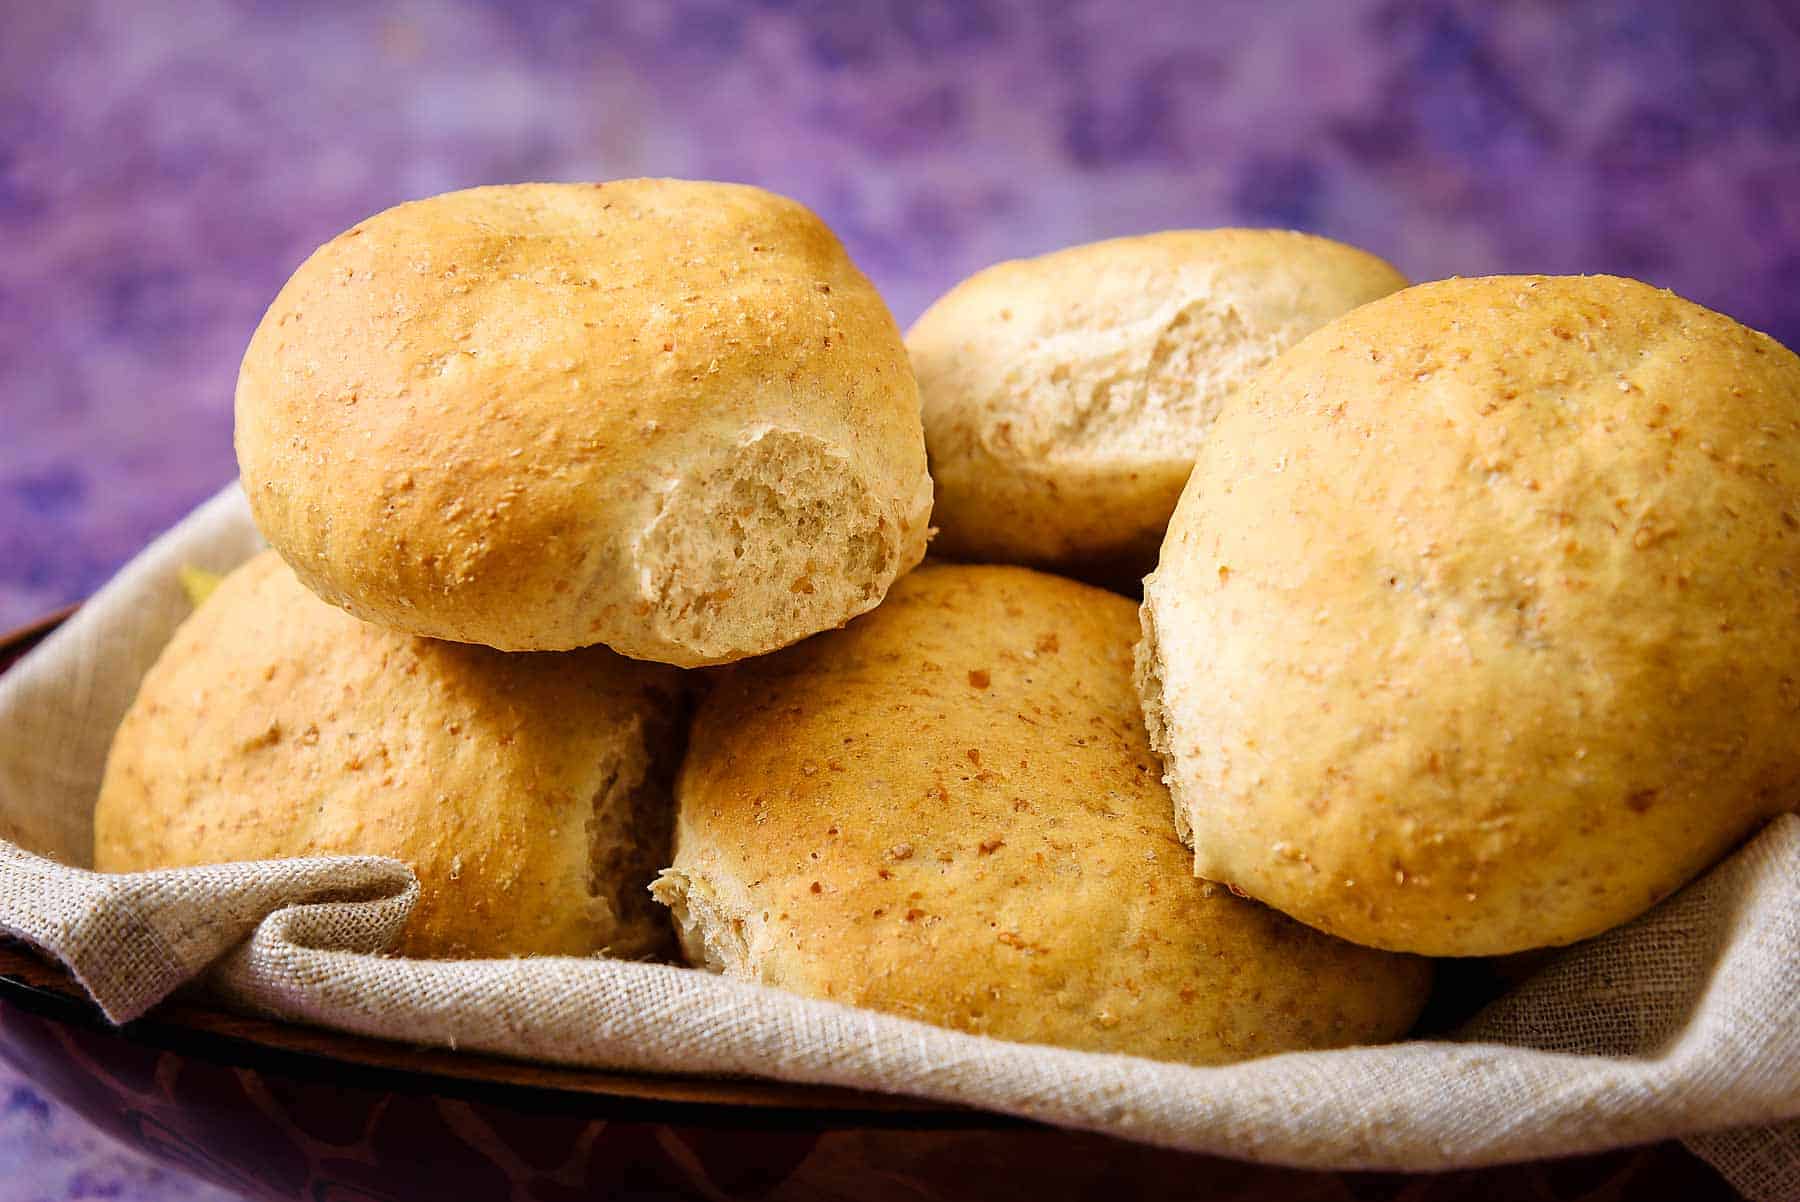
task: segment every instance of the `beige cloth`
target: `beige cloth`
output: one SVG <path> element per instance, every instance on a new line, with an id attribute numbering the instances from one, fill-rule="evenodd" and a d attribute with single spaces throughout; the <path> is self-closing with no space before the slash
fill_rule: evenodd
<path id="1" fill-rule="evenodd" d="M 377 857 L 300 860 L 105 877 L 72 866 L 89 862 L 90 813 L 111 734 L 143 673 L 187 608 L 175 576 L 183 563 L 225 570 L 259 546 L 240 494 L 232 487 L 150 548 L 67 625 L 0 681 L 0 837 L 0 924 L 67 963 L 113 1020 L 127 1020 L 200 973 L 227 1003 L 300 1022 L 416 1042 L 583 1065 L 832 1083 L 968 1104 L 1171 1147 L 1301 1167 L 1433 1169 L 1578 1153 L 1680 1136 L 1752 1199 L 1800 1200 L 1800 816 L 1782 817 L 1718 869 L 1639 921 L 1568 951 L 1449 1040 L 1279 1056 L 1223 1068 L 1198 1068 L 1000 1042 L 661 965 L 556 958 L 430 963 L 385 957 L 417 890 L 406 867 Z"/>

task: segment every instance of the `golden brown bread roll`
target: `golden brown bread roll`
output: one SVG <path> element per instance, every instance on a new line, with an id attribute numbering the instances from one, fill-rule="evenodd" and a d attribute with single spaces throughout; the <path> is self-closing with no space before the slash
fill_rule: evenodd
<path id="1" fill-rule="evenodd" d="M 928 565 L 901 580 L 881 608 L 834 633 L 728 670 L 700 709 L 679 783 L 675 861 L 654 890 L 673 910 L 690 961 L 743 978 L 991 1036 L 1201 1063 L 1399 1037 L 1410 1026 L 1427 990 L 1428 964 L 1335 941 L 1193 876 L 1169 823 L 1169 798 L 1147 744 L 1130 675 L 1136 613 L 1128 599 L 1026 569 Z"/>
<path id="2" fill-rule="evenodd" d="M 1219 404 L 1283 349 L 1340 314 L 1407 284 L 1391 266 L 1366 252 L 1324 238 L 1281 230 L 1218 229 L 1170 232 L 1109 240 L 986 268 L 939 299 L 908 332 L 907 345 L 919 382 L 936 499 L 934 553 L 967 560 L 1028 563 L 1114 584 L 1135 583 L 1154 566 L 1160 539 Z"/>
<path id="3" fill-rule="evenodd" d="M 644 888 L 666 859 L 672 814 L 669 789 L 681 738 L 680 674 L 596 648 L 564 654 L 502 654 L 491 649 L 415 638 L 370 626 L 315 598 L 271 550 L 232 573 L 176 633 L 147 677 L 114 740 L 95 814 L 95 866 L 114 872 L 316 854 L 381 854 L 410 862 L 423 886 L 400 951 L 427 958 L 606 952 L 633 957 L 664 951 L 670 942 L 667 917 Z"/>
<path id="4" fill-rule="evenodd" d="M 634 657 L 692 666 L 766 652 L 867 610 L 922 555 L 931 500 L 915 386 L 898 333 L 883 302 L 820 220 L 799 204 L 747 186 L 665 180 L 627 180 L 600 185 L 542 184 L 479 188 L 403 205 L 366 220 L 316 251 L 281 291 L 254 335 L 242 365 L 236 400 L 238 462 L 258 526 L 311 589 L 362 618 L 408 632 L 517 650 L 559 650 L 601 642 Z"/>
<path id="5" fill-rule="evenodd" d="M 1704 869 L 1763 819 L 1795 803 L 1800 766 L 1800 359 L 1768 337 L 1647 284 L 1609 277 L 1499 277 L 1424 284 L 1359 309 L 1296 345 L 1224 410 L 1206 441 L 1145 592 L 1140 670 L 1147 719 L 1201 876 L 1228 882 L 1310 924 L 1362 944 L 1434 955 L 1498 954 L 1583 939 L 1633 917 Z"/>

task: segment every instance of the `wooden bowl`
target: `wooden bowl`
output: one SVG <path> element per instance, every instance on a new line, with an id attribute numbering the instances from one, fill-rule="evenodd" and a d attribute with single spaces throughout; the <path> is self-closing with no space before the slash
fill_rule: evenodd
<path id="1" fill-rule="evenodd" d="M 40 1090 L 128 1145 L 250 1198 L 336 1202 L 631 1198 L 924 1200 L 963 1198 L 1041 1202 L 1097 1196 L 1276 1200 L 1524 1200 L 1600 1202 L 1655 1196 L 1697 1200 L 1734 1197 L 1717 1175 L 1675 1142 L 1544 1163 L 1434 1174 L 1303 1172 L 1174 1152 L 964 1109 L 848 1090 L 745 1080 L 629 1074 L 524 1063 L 489 1056 L 427 1049 L 226 1013 L 198 1000 L 175 999 L 124 1028 L 109 1025 L 63 970 L 21 943 L 0 941 L 0 1054 Z M 66 611 L 0 640 L 0 672 L 68 615 Z"/>

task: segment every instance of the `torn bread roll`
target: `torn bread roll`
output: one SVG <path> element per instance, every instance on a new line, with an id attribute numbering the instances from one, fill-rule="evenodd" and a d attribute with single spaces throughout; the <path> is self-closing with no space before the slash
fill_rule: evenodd
<path id="1" fill-rule="evenodd" d="M 1199 875 L 1228 882 L 1307 923 L 1361 944 L 1440 956 L 1493 955 L 1581 940 L 1632 918 L 1712 864 L 1758 823 L 1800 799 L 1800 358 L 1766 336 L 1645 283 L 1610 277 L 1496 277 L 1423 284 L 1360 309 L 1301 342 L 1234 400 L 1213 426 L 1145 590 L 1140 671 L 1146 714 Z"/>
<path id="2" fill-rule="evenodd" d="M 922 556 L 931 501 L 915 384 L 889 311 L 826 226 L 804 206 L 749 186 L 667 180 L 484 187 L 401 205 L 362 222 L 316 251 L 285 285 L 258 328 L 243 360 L 236 397 L 236 444 L 243 482 L 259 527 L 311 589 L 364 619 L 417 634 L 516 650 L 557 650 L 602 643 L 630 656 L 693 667 L 766 652 L 866 611 Z"/>
<path id="3" fill-rule="evenodd" d="M 177 631 L 143 683 L 113 742 L 95 813 L 95 867 L 113 872 L 325 854 L 379 854 L 409 862 L 423 889 L 399 950 L 411 956 L 463 958 L 533 954 L 644 956 L 672 950 L 667 915 L 650 901 L 645 886 L 667 860 L 672 812 L 670 786 L 682 737 L 682 687 L 676 670 L 628 660 L 601 647 L 563 654 L 503 654 L 492 649 L 409 637 L 364 623 L 314 597 L 271 550 L 233 572 Z"/>
<path id="4" fill-rule="evenodd" d="M 1170 232 L 1098 242 L 984 269 L 940 298 L 909 331 L 906 342 L 919 383 L 936 498 L 934 553 L 964 560 L 1031 564 L 1107 584 L 1135 584 L 1155 563 L 1158 546 L 1194 459 L 1222 402 L 1285 348 L 1347 310 L 1406 286 L 1398 271 L 1371 254 L 1329 239 L 1281 230 L 1220 229 Z"/>
<path id="5" fill-rule="evenodd" d="M 1128 599 L 1022 568 L 927 565 L 903 579 L 876 612 L 785 652 L 732 667 L 700 708 L 680 778 L 675 859 L 654 890 L 673 910 L 689 961 L 736 977 L 1001 1038 L 1199 1063 L 1398 1038 L 1410 1027 L 1428 989 L 1428 964 L 1336 941 L 1190 874 L 1188 854 L 1172 835 L 1168 795 L 1148 747 L 1130 675 L 1136 617 Z"/>

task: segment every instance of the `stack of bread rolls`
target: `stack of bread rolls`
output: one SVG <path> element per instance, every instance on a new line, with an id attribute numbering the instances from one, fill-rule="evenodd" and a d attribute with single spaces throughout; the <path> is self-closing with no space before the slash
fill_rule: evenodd
<path id="1" fill-rule="evenodd" d="M 404 858 L 423 885 L 402 955 L 679 957 L 696 968 L 996 1037 L 1202 1063 L 1402 1038 L 1425 1003 L 1432 957 L 1492 955 L 1581 940 L 1642 913 L 1800 795 L 1800 757 L 1783 736 L 1800 705 L 1800 359 L 1770 339 L 1663 291 L 1612 277 L 1494 277 L 1418 285 L 1364 251 L 1300 233 L 1214 229 L 1118 239 L 981 271 L 933 305 L 906 338 L 831 232 L 803 206 L 748 186 L 638 180 L 475 189 L 389 209 L 324 245 L 289 280 L 250 341 L 237 391 L 237 450 L 250 508 L 272 548 L 231 574 L 176 633 L 117 733 L 95 815 L 95 862 L 107 871 L 350 851 Z"/>

